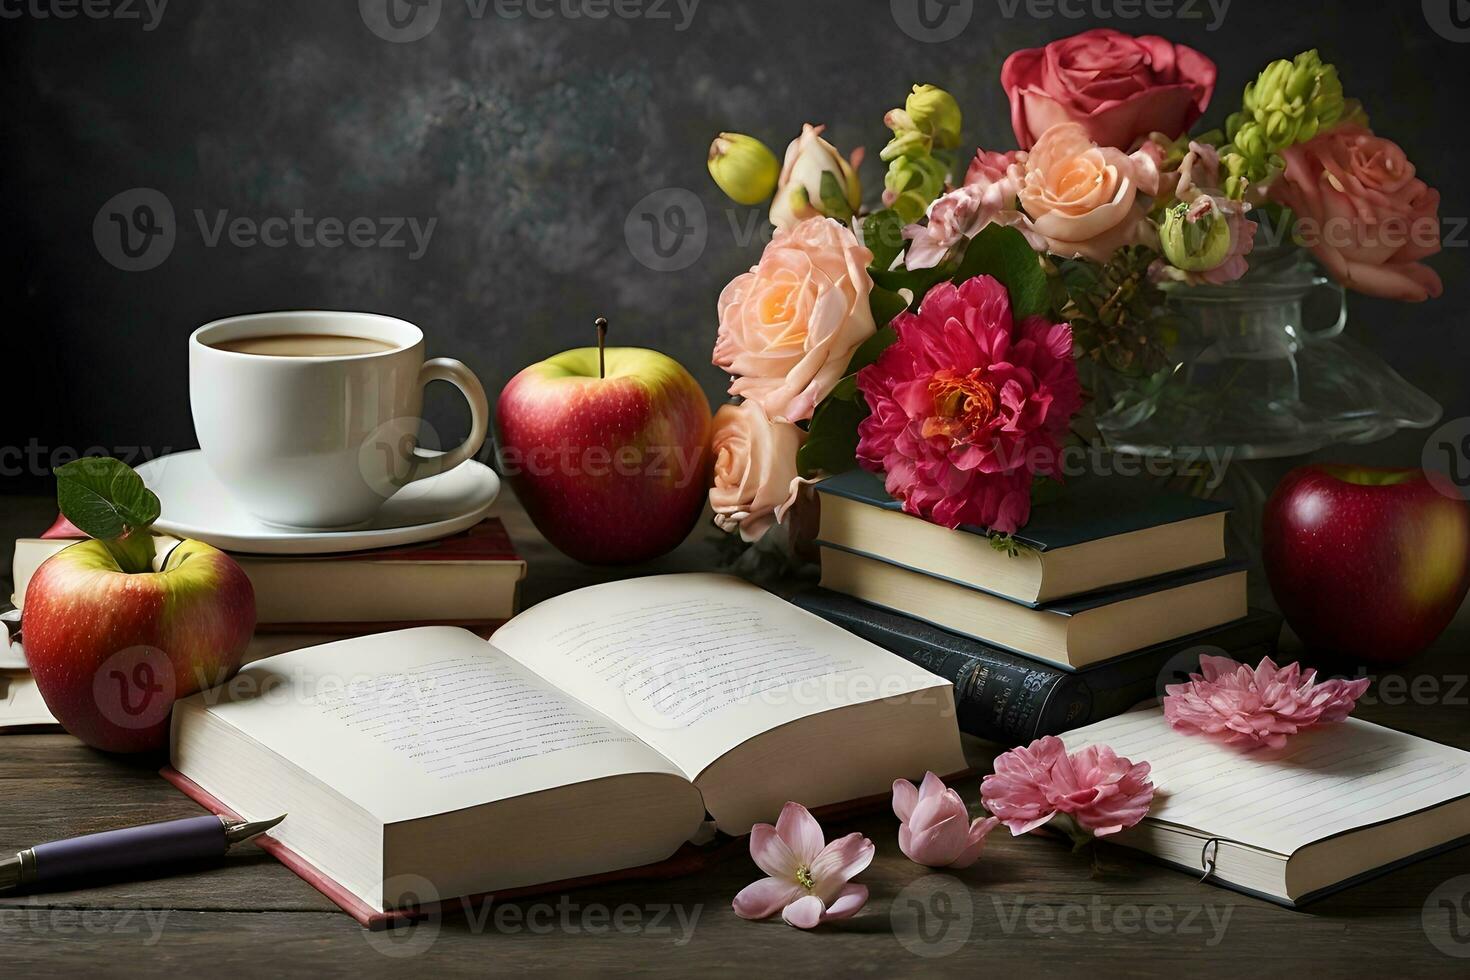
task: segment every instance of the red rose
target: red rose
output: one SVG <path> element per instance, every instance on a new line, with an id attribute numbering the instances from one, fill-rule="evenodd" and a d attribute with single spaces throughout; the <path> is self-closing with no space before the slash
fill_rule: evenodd
<path id="1" fill-rule="evenodd" d="M 1096 144 L 1127 150 L 1151 132 L 1161 132 L 1173 139 L 1186 133 L 1208 106 L 1218 73 L 1214 62 L 1197 51 L 1156 36 L 1133 37 L 1111 29 L 1095 29 L 1036 48 L 1011 53 L 1002 67 L 1001 80 L 1011 104 L 1013 128 L 1020 147 L 1028 150 L 1047 129 L 1058 123 L 1072 121 L 1082 124 Z"/>

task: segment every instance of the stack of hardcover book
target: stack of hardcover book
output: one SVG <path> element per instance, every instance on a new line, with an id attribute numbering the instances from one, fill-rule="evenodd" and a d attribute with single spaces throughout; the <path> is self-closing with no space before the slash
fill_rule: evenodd
<path id="1" fill-rule="evenodd" d="M 948 529 L 904 513 L 876 475 L 853 470 L 816 485 L 821 497 L 821 588 L 797 597 L 797 604 L 954 682 L 962 731 L 1011 746 L 1108 718 L 1162 693 L 1162 686 L 1197 666 L 1199 648 L 1213 648 L 1249 662 L 1273 651 L 1282 622 L 1272 613 L 1247 608 L 1245 564 L 1226 557 L 1225 526 L 1228 506 L 1115 478 L 1071 485 L 1059 499 L 1036 507 L 1026 528 L 1007 539 L 978 528 Z"/>

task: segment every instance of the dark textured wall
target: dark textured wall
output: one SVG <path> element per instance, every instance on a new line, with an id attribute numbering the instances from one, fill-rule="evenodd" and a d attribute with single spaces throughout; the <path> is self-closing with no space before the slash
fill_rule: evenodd
<path id="1" fill-rule="evenodd" d="M 1220 122 L 1263 62 L 1314 45 L 1339 66 L 1347 86 L 1444 194 L 1443 213 L 1457 244 L 1434 261 L 1447 282 L 1447 297 L 1417 308 L 1357 299 L 1350 330 L 1459 415 L 1470 414 L 1467 368 L 1469 154 L 1464 106 L 1470 44 L 1456 40 L 1450 0 L 1321 3 L 1268 0 L 1209 0 L 1069 0 L 1063 11 L 1172 10 L 1171 18 L 1069 17 L 1048 2 L 957 0 L 971 18 L 959 36 L 939 44 L 917 40 L 898 26 L 921 0 L 708 0 L 591 0 L 532 0 L 539 18 L 515 1 L 423 0 L 420 40 L 385 41 L 384 0 L 172 0 L 157 19 L 143 0 L 113 0 L 113 15 L 98 19 L 64 0 L 1 0 L 0 188 L 6 351 L 3 445 L 178 448 L 194 444 L 187 402 L 185 336 L 202 321 L 236 312 L 304 307 L 372 310 L 407 317 L 426 328 L 432 352 L 466 359 L 493 391 L 525 363 L 589 340 L 595 315 L 611 317 L 616 341 L 657 347 L 681 359 L 716 396 L 722 379 L 708 363 L 718 289 L 755 257 L 764 216 L 728 206 L 706 175 L 703 155 L 713 133 L 725 127 L 754 133 L 781 149 L 805 121 L 826 122 L 839 147 L 868 146 L 867 197 L 881 190 L 882 115 L 916 80 L 941 84 L 962 100 L 969 140 L 997 149 L 1013 143 L 998 73 L 1004 54 L 1100 23 L 1191 43 L 1219 61 L 1222 81 L 1208 121 Z M 368 219 L 359 237 L 380 236 L 399 218 L 435 223 L 421 255 L 405 228 L 401 246 L 267 244 L 213 237 L 218 220 L 288 218 L 298 211 L 308 218 Z M 160 191 L 175 213 L 172 249 L 163 238 L 127 272 L 111 225 L 94 238 L 94 222 L 108 200 L 135 187 Z M 677 271 L 659 271 L 636 206 L 651 194 L 658 215 L 683 187 L 703 206 L 706 247 L 676 254 Z M 450 392 L 434 392 L 429 414 L 447 440 L 463 431 L 463 412 Z M 645 17 L 568 18 L 567 9 L 643 10 Z M 1374 451 L 1412 461 L 1418 443 L 1404 437 Z M 7 469 L 6 489 L 41 486 Z"/>

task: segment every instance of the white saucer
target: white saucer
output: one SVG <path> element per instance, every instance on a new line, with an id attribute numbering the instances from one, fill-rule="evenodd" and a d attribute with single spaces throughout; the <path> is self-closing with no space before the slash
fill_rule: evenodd
<path id="1" fill-rule="evenodd" d="M 300 555 L 347 552 L 405 545 L 437 539 L 472 527 L 487 515 L 499 494 L 500 481 L 494 470 L 474 460 L 468 461 L 443 474 L 409 484 L 387 501 L 366 527 L 334 531 L 293 530 L 270 525 L 250 515 L 234 501 L 212 473 L 198 449 L 153 459 L 136 468 L 146 485 L 159 496 L 163 512 L 153 528 L 167 534 L 201 540 L 227 551 L 280 555 Z"/>

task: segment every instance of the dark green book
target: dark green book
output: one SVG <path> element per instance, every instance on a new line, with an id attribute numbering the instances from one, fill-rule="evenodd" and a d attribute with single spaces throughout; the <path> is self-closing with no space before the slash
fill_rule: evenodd
<path id="1" fill-rule="evenodd" d="M 817 483 L 821 499 L 820 543 L 942 578 L 1032 606 L 1215 563 L 1225 558 L 1225 521 L 1229 505 L 1157 489 L 1143 482 L 1116 478 L 1077 479 L 1063 487 L 1057 499 L 1034 505 L 1029 523 L 1012 537 L 1023 546 L 1013 555 L 993 547 L 988 529 L 967 526 L 953 531 L 902 512 L 900 503 L 886 493 L 881 476 L 857 469 Z"/>

